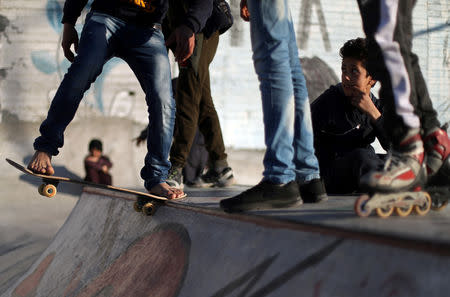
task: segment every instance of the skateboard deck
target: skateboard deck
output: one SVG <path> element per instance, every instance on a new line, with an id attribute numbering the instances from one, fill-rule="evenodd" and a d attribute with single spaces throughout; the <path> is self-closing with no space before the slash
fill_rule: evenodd
<path id="1" fill-rule="evenodd" d="M 156 209 L 157 202 L 164 202 L 169 200 L 167 198 L 148 193 L 133 190 L 109 185 L 98 184 L 77 179 L 72 179 L 65 177 L 55 176 L 51 176 L 35 173 L 23 166 L 7 158 L 6 161 L 12 166 L 24 173 L 33 176 L 42 180 L 42 184 L 39 186 L 38 191 L 40 195 L 50 198 L 55 196 L 57 192 L 57 187 L 60 182 L 65 182 L 112 190 L 118 192 L 126 193 L 135 195 L 137 197 L 137 201 L 135 202 L 134 209 L 139 212 L 142 212 L 147 215 L 153 214 Z M 187 196 L 185 195 L 175 200 L 178 200 Z"/>

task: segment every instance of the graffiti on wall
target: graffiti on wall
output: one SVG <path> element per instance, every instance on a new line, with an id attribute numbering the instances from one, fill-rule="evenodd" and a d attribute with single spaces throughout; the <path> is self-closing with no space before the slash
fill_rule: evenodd
<path id="1" fill-rule="evenodd" d="M 59 37 L 55 51 L 43 50 L 36 50 L 31 53 L 31 60 L 35 68 L 42 73 L 46 75 L 57 75 L 60 82 L 70 65 L 70 63 L 64 56 L 60 48 L 63 28 L 61 21 L 63 13 L 62 5 L 62 1 L 54 0 L 48 0 L 45 7 L 46 19 L 53 32 Z M 125 116 L 130 115 L 136 104 L 137 99 L 133 90 L 120 90 L 110 98 L 105 98 L 103 90 L 105 81 L 108 76 L 115 67 L 124 62 L 117 58 L 112 58 L 104 67 L 102 72 L 93 85 L 90 91 L 94 99 L 94 103 L 84 99 L 84 104 L 99 110 L 102 114 L 112 116 L 110 115 Z M 324 47 L 328 52 L 331 48 L 329 37 L 326 26 L 325 19 L 320 0 L 304 0 L 301 5 L 300 12 L 300 22 L 297 29 L 298 42 L 302 49 L 308 47 L 308 42 L 310 31 L 312 26 L 313 8 L 319 18 L 319 23 L 324 43 Z M 240 0 L 229 0 L 235 22 L 231 29 L 229 30 L 231 47 L 237 47 L 242 46 L 246 38 L 244 34 L 249 33 L 245 31 L 244 23 L 240 16 Z M 83 12 L 84 16 L 89 11 L 92 0 L 89 0 Z M 53 89 L 48 92 L 49 100 L 51 100 L 56 90 Z M 77 24 L 76 28 L 79 34 L 83 24 Z"/>
<path id="2" fill-rule="evenodd" d="M 107 98 L 104 91 L 105 81 L 111 73 L 118 65 L 124 62 L 117 58 L 112 58 L 105 66 L 101 75 L 99 76 L 89 92 L 94 101 L 84 101 L 84 104 L 91 106 L 105 115 L 114 115 L 125 116 L 130 115 L 137 103 L 137 98 L 135 90 L 122 89 L 112 94 L 108 93 Z M 310 39 L 311 33 L 319 29 L 323 46 L 322 50 L 329 53 L 332 49 L 329 30 L 327 26 L 327 20 L 322 0 L 302 0 L 298 5 L 297 11 L 293 12 L 297 17 L 296 34 L 298 44 L 300 49 L 305 50 L 316 44 L 311 45 Z M 56 75 L 61 80 L 64 74 L 67 70 L 70 64 L 63 56 L 59 46 L 61 40 L 62 28 L 61 20 L 62 16 L 62 0 L 47 0 L 45 9 L 46 13 L 46 18 L 54 33 L 60 38 L 55 51 L 41 50 L 36 50 L 31 53 L 31 59 L 34 66 L 42 73 L 46 75 Z M 229 46 L 234 47 L 241 47 L 248 43 L 249 36 L 244 22 L 240 17 L 240 0 L 228 0 L 234 17 L 234 24 L 228 32 L 229 36 Z M 440 24 L 425 30 L 415 32 L 414 37 L 440 32 L 448 29 L 448 21 L 444 24 Z M 444 41 L 444 52 L 443 59 L 444 67 L 448 69 L 450 62 L 448 51 L 448 34 Z M 7 37 L 2 29 L 9 25 L 8 19 L 0 15 L 0 37 L 3 36 Z M 443 5 L 441 0 L 432 1 L 434 5 Z M 91 0 L 90 0 L 83 13 L 86 14 L 90 7 Z M 80 33 L 82 25 L 77 25 L 77 29 Z M 55 89 L 49 92 L 49 96 L 54 94 Z"/>
<path id="3" fill-rule="evenodd" d="M 46 18 L 50 26 L 59 37 L 57 49 L 53 52 L 45 50 L 36 50 L 31 53 L 31 60 L 36 69 L 46 75 L 57 75 L 60 81 L 63 77 L 67 70 L 70 66 L 70 62 L 64 57 L 59 47 L 61 42 L 63 27 L 61 21 L 63 13 L 61 4 L 56 0 L 48 0 L 46 6 Z M 105 64 L 102 72 L 96 80 L 92 88 L 92 92 L 94 99 L 94 103 L 85 102 L 85 104 L 90 105 L 98 110 L 105 115 L 126 116 L 130 114 L 135 104 L 135 92 L 131 90 L 123 90 L 114 95 L 110 102 L 109 106 L 105 106 L 105 99 L 103 95 L 104 82 L 107 77 L 115 67 L 124 62 L 118 58 L 113 58 Z M 84 12 L 84 16 L 89 11 L 92 0 L 90 0 L 86 6 Z M 76 29 L 80 36 L 83 24 L 77 24 Z M 53 96 L 55 92 L 53 89 L 49 94 L 49 98 Z M 129 101 L 117 100 L 118 98 L 125 99 Z"/>
<path id="4" fill-rule="evenodd" d="M 300 49 L 308 49 L 308 42 L 311 30 L 315 23 L 313 20 L 313 10 L 316 13 L 318 20 L 317 20 L 324 44 L 324 48 L 327 52 L 331 50 L 331 45 L 329 35 L 323 10 L 321 0 L 302 0 L 299 12 L 299 21 L 296 32 L 297 39 L 297 43 Z M 234 25 L 229 29 L 230 39 L 230 46 L 235 47 L 242 46 L 245 39 L 243 21 L 240 16 L 240 0 L 229 0 L 229 2 L 234 19 Z"/>
<path id="5" fill-rule="evenodd" d="M 321 3 L 321 0 L 303 0 L 300 10 L 298 27 L 297 30 L 297 39 L 298 45 L 300 49 L 308 49 L 308 42 L 312 24 L 312 13 L 314 8 L 317 15 L 321 34 L 324 45 L 324 47 L 327 52 L 331 51 L 331 45 L 327 28 L 324 14 Z"/>
<path id="6" fill-rule="evenodd" d="M 2 15 L 0 15 L 0 40 L 4 37 L 7 43 L 11 45 L 11 42 L 7 33 L 6 30 L 7 27 L 11 27 L 12 30 L 16 32 L 20 32 L 19 28 L 11 24 L 9 20 L 6 16 Z M 11 68 L 15 65 L 14 64 L 9 67 L 0 67 L 0 82 L 7 76 L 8 70 L 13 69 Z M 1 47 L 1 42 L 0 44 L 0 49 Z"/>

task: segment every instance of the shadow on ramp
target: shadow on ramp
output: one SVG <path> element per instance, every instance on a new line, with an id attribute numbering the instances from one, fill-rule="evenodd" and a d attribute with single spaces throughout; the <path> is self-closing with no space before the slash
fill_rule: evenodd
<path id="1" fill-rule="evenodd" d="M 62 182 L 58 186 L 58 192 L 66 194 L 73 196 L 80 197 L 83 189 L 82 185 Z M 82 178 L 68 169 L 64 166 L 52 165 L 55 171 L 55 175 L 69 178 L 74 179 L 82 180 Z M 43 182 L 38 178 L 26 174 L 20 175 L 20 180 L 24 181 L 32 185 L 36 186 L 36 192 L 38 188 Z M 28 164 L 32 157 L 32 155 L 24 157 L 23 164 Z"/>

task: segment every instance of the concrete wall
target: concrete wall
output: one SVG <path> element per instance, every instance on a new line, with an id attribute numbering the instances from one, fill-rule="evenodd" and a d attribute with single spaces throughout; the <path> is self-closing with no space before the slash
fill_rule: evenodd
<path id="1" fill-rule="evenodd" d="M 45 116 L 52 98 L 69 64 L 64 58 L 60 47 L 62 7 L 64 0 L 0 0 L 0 124 L 12 115 L 20 121 L 40 123 Z M 229 0 L 235 15 L 235 25 L 222 37 L 216 57 L 211 67 L 211 80 L 213 96 L 220 117 L 226 145 L 237 148 L 263 148 L 263 129 L 260 99 L 257 81 L 252 64 L 248 23 L 244 23 L 238 16 L 239 0 Z M 345 40 L 362 35 L 360 16 L 356 1 L 336 0 L 290 0 L 301 57 L 318 57 L 324 61 L 339 75 L 340 71 L 340 60 L 337 53 Z M 448 48 L 449 40 L 449 4 L 447 0 L 419 0 L 414 11 L 414 49 L 418 55 L 435 106 L 439 111 L 441 121 L 450 121 L 449 94 L 449 71 L 450 57 Z M 146 121 L 146 108 L 141 89 L 128 66 L 119 59 L 113 59 L 106 65 L 102 74 L 85 96 L 75 119 L 81 125 L 92 125 L 88 120 L 95 118 L 123 118 L 143 126 Z M 77 25 L 80 30 L 84 19 L 84 14 Z M 69 128 L 67 135 L 76 133 Z M 110 131 L 106 128 L 102 134 L 107 135 Z M 92 132 L 86 127 L 86 133 Z"/>
<path id="2" fill-rule="evenodd" d="M 110 157 L 113 163 L 111 171 L 114 184 L 131 187 L 142 187 L 143 183 L 139 175 L 146 151 L 146 146 L 136 147 L 131 139 L 140 133 L 141 126 L 127 119 L 119 118 L 90 117 L 89 119 L 77 121 L 70 125 L 70 131 L 67 135 L 64 147 L 60 150 L 60 154 L 52 160 L 57 175 L 84 178 L 85 173 L 83 160 L 88 153 L 88 144 L 92 137 L 98 137 L 102 139 L 104 144 L 104 153 Z M 31 123 L 4 117 L 0 129 L 0 150 L 1 154 L 0 165 L 0 177 L 11 175 L 13 168 L 4 161 L 5 157 L 22 163 L 27 164 L 33 153 L 32 145 L 35 138 L 38 134 L 38 123 Z"/>
<path id="3" fill-rule="evenodd" d="M 129 119 L 116 117 L 91 116 L 74 122 L 70 125 L 66 134 L 64 147 L 60 150 L 60 154 L 52 160 L 57 175 L 84 178 L 85 173 L 83 163 L 84 158 L 88 152 L 88 144 L 92 137 L 102 138 L 104 153 L 109 156 L 113 163 L 111 171 L 114 185 L 135 188 L 143 188 L 143 182 L 139 174 L 143 164 L 146 151 L 145 144 L 137 147 L 132 139 L 140 133 L 143 125 Z M 0 125 L 0 178 L 13 176 L 15 170 L 5 162 L 3 158 L 9 158 L 23 164 L 27 164 L 33 153 L 32 143 L 38 134 L 39 123 L 22 121 L 8 113 L 4 113 L 3 121 Z M 235 177 L 239 184 L 249 185 L 256 184 L 262 177 L 263 168 L 262 163 L 264 150 L 250 150 L 229 148 L 227 151 L 229 164 L 233 168 Z"/>

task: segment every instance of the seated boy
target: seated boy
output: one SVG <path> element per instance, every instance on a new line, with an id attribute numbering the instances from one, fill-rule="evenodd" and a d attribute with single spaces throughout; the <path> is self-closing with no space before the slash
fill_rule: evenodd
<path id="1" fill-rule="evenodd" d="M 346 42 L 340 50 L 340 54 L 342 58 L 341 69 L 341 83 L 330 87 L 311 104 L 315 149 L 319 162 L 321 174 L 328 193 L 334 193 L 339 194 L 360 191 L 359 184 L 360 176 L 383 164 L 382 159 L 375 152 L 371 144 L 377 137 L 384 149 L 388 149 L 389 143 L 383 130 L 382 103 L 370 91 L 376 82 L 367 71 L 366 66 L 368 55 L 365 38 L 356 38 Z"/>
<path id="2" fill-rule="evenodd" d="M 109 170 L 112 166 L 112 164 L 108 157 L 102 155 L 102 142 L 97 139 L 92 139 L 89 144 L 89 155 L 85 158 L 84 162 L 86 174 L 85 181 L 101 184 L 112 185 L 112 178 L 110 174 L 109 175 Z"/>

